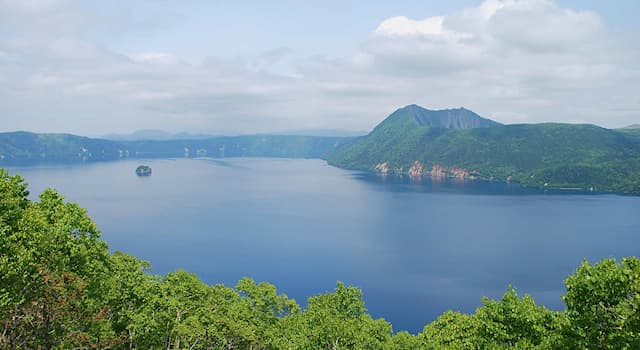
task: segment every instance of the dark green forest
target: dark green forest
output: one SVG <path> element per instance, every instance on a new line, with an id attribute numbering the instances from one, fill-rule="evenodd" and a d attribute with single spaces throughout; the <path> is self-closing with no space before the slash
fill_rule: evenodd
<path id="1" fill-rule="evenodd" d="M 565 280 L 564 311 L 553 311 L 539 305 L 528 295 L 520 296 L 515 289 L 507 286 L 503 297 L 498 300 L 483 298 L 474 315 L 448 311 L 429 324 L 418 335 L 395 330 L 389 322 L 371 317 L 367 312 L 360 289 L 338 282 L 333 292 L 311 296 L 304 308 L 268 283 L 243 278 L 234 286 L 206 285 L 193 274 L 180 270 L 159 277 L 148 273 L 149 264 L 125 253 L 110 253 L 94 222 L 78 204 L 66 202 L 55 190 L 49 189 L 40 194 L 37 201 L 30 200 L 27 184 L 21 177 L 0 169 L 0 348 L 7 349 L 384 349 L 640 349 L 640 260 L 632 256 L 619 260 L 607 259 L 594 264 L 583 261 L 572 275 Z"/>
<path id="2" fill-rule="evenodd" d="M 554 123 L 501 125 L 460 128 L 451 128 L 444 125 L 425 124 L 421 119 L 431 111 L 412 105 L 397 110 L 376 127 L 370 134 L 339 146 L 328 158 L 329 163 L 344 168 L 374 171 L 376 165 L 384 164 L 390 173 L 407 173 L 415 162 L 420 162 L 428 172 L 436 165 L 447 169 L 462 168 L 472 177 L 502 181 L 510 180 L 527 186 L 557 188 L 576 188 L 640 194 L 640 134 L 633 130 L 613 130 L 586 124 L 570 124 Z"/>
<path id="3" fill-rule="evenodd" d="M 264 135 L 220 136 L 200 139 L 166 140 L 117 141 L 84 137 L 68 134 L 38 134 L 27 132 L 0 133 L 0 165 L 24 165 L 54 163 L 73 163 L 116 160 L 130 158 L 205 157 L 275 157 L 298 158 L 324 158 L 339 145 L 350 140 L 350 137 L 299 136 L 291 135 Z"/>

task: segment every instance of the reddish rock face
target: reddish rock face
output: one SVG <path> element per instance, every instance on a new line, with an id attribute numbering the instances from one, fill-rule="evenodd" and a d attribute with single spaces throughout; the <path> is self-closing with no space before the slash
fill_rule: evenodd
<path id="1" fill-rule="evenodd" d="M 462 179 L 469 178 L 469 170 L 468 170 L 464 168 L 455 168 L 455 167 L 450 169 L 450 173 L 452 176 L 453 177 L 457 179 Z"/>
<path id="2" fill-rule="evenodd" d="M 443 179 L 448 177 L 460 180 L 471 179 L 476 178 L 477 172 L 473 172 L 465 168 L 454 167 L 448 168 L 443 165 L 433 165 L 430 171 L 426 171 L 423 163 L 416 160 L 409 169 L 407 174 L 412 178 L 416 179 L 425 176 L 429 176 L 437 180 Z M 375 165 L 374 171 L 382 175 L 386 175 L 392 172 L 398 173 L 402 173 L 402 167 L 391 169 L 386 161 Z"/>
<path id="3" fill-rule="evenodd" d="M 386 161 L 381 163 L 378 163 L 374 168 L 375 171 L 377 172 L 385 175 L 389 173 L 389 167 Z"/>
<path id="4" fill-rule="evenodd" d="M 421 162 L 417 161 L 416 160 L 409 170 L 408 175 L 411 177 L 421 177 L 424 173 L 424 166 Z"/>
<path id="5" fill-rule="evenodd" d="M 435 179 L 440 179 L 444 178 L 449 177 L 457 179 L 469 179 L 477 177 L 472 172 L 465 168 L 454 167 L 448 168 L 442 165 L 433 165 L 430 173 L 431 177 Z"/>
<path id="6" fill-rule="evenodd" d="M 431 176 L 435 178 L 443 178 L 447 176 L 447 168 L 441 165 L 433 165 L 431 171 Z"/>

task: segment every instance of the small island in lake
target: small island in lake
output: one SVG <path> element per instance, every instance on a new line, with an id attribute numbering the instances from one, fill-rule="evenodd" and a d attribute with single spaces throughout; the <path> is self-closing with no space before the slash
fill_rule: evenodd
<path id="1" fill-rule="evenodd" d="M 136 174 L 139 176 L 150 176 L 152 172 L 151 168 L 149 166 L 143 165 L 139 165 L 136 170 Z"/>

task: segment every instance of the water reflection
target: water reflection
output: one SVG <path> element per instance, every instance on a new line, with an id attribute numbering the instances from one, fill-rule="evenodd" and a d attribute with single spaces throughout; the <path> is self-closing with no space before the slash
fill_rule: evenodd
<path id="1" fill-rule="evenodd" d="M 449 192 L 465 194 L 492 195 L 538 195 L 542 194 L 557 195 L 590 195 L 605 194 L 582 189 L 549 189 L 523 186 L 515 182 L 508 182 L 495 180 L 473 179 L 465 177 L 423 176 L 412 176 L 404 174 L 381 174 L 365 172 L 356 172 L 351 175 L 354 179 L 372 184 L 388 185 L 380 190 L 396 191 L 423 192 Z"/>

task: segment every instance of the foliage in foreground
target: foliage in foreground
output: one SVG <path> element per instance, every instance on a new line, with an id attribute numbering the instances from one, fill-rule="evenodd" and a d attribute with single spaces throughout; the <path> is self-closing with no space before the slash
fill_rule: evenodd
<path id="1" fill-rule="evenodd" d="M 608 259 L 594 265 L 584 262 L 566 281 L 566 311 L 556 312 L 537 305 L 530 296 L 519 297 L 514 289 L 509 288 L 501 300 L 485 299 L 474 315 L 449 311 L 425 327 L 422 333 L 415 335 L 404 332 L 393 333 L 391 324 L 382 319 L 374 319 L 367 313 L 360 290 L 338 283 L 334 292 L 311 297 L 305 310 L 269 283 L 256 283 L 250 279 L 243 279 L 233 288 L 220 285 L 209 286 L 187 271 L 177 271 L 161 277 L 146 273 L 150 265 L 130 255 L 120 253 L 110 254 L 94 223 L 78 205 L 66 202 L 53 190 L 45 190 L 38 201 L 29 201 L 26 183 L 18 176 L 11 176 L 0 168 L 0 348 L 5 349 L 286 349 L 612 349 L 640 349 L 640 260 L 634 257 L 617 261 Z"/>

